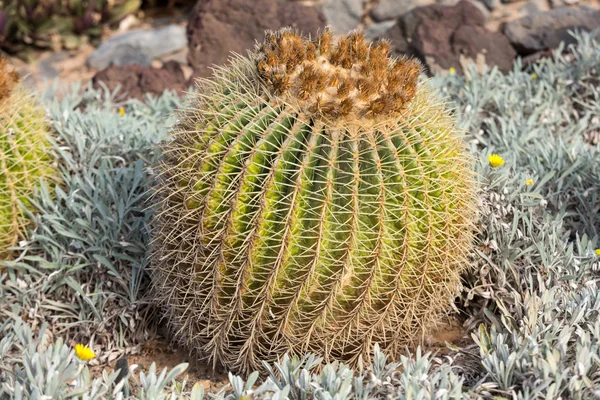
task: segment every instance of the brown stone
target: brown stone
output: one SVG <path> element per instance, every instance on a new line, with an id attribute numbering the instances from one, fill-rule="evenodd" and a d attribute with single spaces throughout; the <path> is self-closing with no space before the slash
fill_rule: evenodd
<path id="1" fill-rule="evenodd" d="M 505 72 L 511 69 L 516 53 L 505 36 L 500 33 L 487 30 L 484 26 L 486 19 L 481 10 L 470 1 L 463 0 L 453 6 L 431 5 L 417 8 L 399 18 L 398 23 L 387 32 L 383 37 L 390 39 L 396 53 L 419 57 L 430 71 L 437 68 L 446 69 L 453 67 L 461 74 L 462 70 L 460 63 L 461 58 L 467 58 L 476 59 L 478 54 L 483 54 L 487 65 L 494 66 Z"/>
<path id="2" fill-rule="evenodd" d="M 306 35 L 314 35 L 325 26 L 325 17 L 317 8 L 294 2 L 282 2 L 275 0 L 203 0 L 198 3 L 192 12 L 188 23 L 187 32 L 189 50 L 188 61 L 195 71 L 194 76 L 206 77 L 212 74 L 211 66 L 226 64 L 231 52 L 246 55 L 248 50 L 254 49 L 255 43 L 263 40 L 265 30 L 276 30 L 282 27 L 290 26 L 297 29 Z"/>
<path id="3" fill-rule="evenodd" d="M 487 65 L 496 66 L 503 72 L 507 72 L 511 70 L 513 66 L 513 62 L 517 54 L 515 50 L 510 44 L 507 38 L 500 33 L 490 31 L 481 26 L 465 25 L 458 28 L 454 33 L 452 39 L 452 45 L 453 55 L 462 55 L 468 58 L 475 60 L 478 54 L 483 54 Z"/>
<path id="4" fill-rule="evenodd" d="M 592 31 L 600 26 L 600 12 L 587 7 L 562 7 L 548 11 L 532 14 L 528 16 L 508 22 L 504 27 L 504 32 L 512 44 L 518 51 L 522 55 L 528 55 L 538 51 L 553 48 L 557 48 L 562 41 L 565 45 L 574 44 L 577 40 L 568 32 L 571 30 L 579 30 Z"/>
<path id="5" fill-rule="evenodd" d="M 100 82 L 103 82 L 111 91 L 120 86 L 119 93 L 125 94 L 129 98 L 134 98 L 142 100 L 145 94 L 151 94 L 157 96 L 161 95 L 166 89 L 170 89 L 178 91 L 183 91 L 187 89 L 186 81 L 183 70 L 179 64 L 173 61 L 169 61 L 164 64 L 162 68 L 145 67 L 137 65 L 117 66 L 110 66 L 96 73 L 92 80 L 93 85 L 96 89 L 101 87 Z"/>

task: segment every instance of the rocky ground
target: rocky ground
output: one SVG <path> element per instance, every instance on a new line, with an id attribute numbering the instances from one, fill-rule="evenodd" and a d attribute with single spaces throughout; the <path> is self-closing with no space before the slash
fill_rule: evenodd
<path id="1" fill-rule="evenodd" d="M 166 368 L 170 369 L 183 362 L 190 364 L 186 372 L 189 382 L 201 382 L 207 392 L 216 393 L 229 383 L 228 375 L 225 370 L 217 366 L 216 370 L 206 363 L 190 357 L 190 352 L 186 349 L 169 342 L 168 338 L 160 336 L 132 349 L 131 353 L 125 357 L 129 366 L 136 365 L 137 372 L 147 372 L 153 362 L 159 370 Z M 448 353 L 448 345 L 462 348 L 466 350 L 473 343 L 470 336 L 456 319 L 443 324 L 425 340 L 424 352 L 431 352 L 441 356 Z M 92 373 L 99 377 L 106 366 L 101 363 L 92 367 Z M 109 365 L 112 369 L 117 369 L 117 360 L 110 360 Z"/>
<path id="2" fill-rule="evenodd" d="M 39 88 L 58 77 L 63 82 L 92 80 L 94 86 L 104 84 L 112 90 L 120 85 L 122 93 L 140 99 L 145 93 L 156 94 L 167 88 L 183 92 L 193 84 L 194 78 L 210 76 L 212 66 L 224 63 L 231 52 L 243 53 L 262 37 L 264 30 L 292 26 L 308 34 L 313 34 L 328 24 L 337 35 L 359 27 L 370 39 L 388 39 L 398 55 L 406 54 L 420 58 L 430 72 L 454 70 L 460 74 L 468 60 L 473 60 L 481 67 L 485 64 L 507 72 L 516 56 L 522 56 L 525 64 L 550 53 L 561 40 L 570 40 L 568 30 L 575 28 L 592 30 L 600 26 L 600 1 L 594 0 L 324 0 L 306 1 L 248 0 L 213 0 L 199 2 L 190 14 L 175 13 L 168 17 L 152 18 L 131 16 L 122 21 L 118 29 L 107 33 L 98 48 L 88 45 L 76 50 L 56 52 L 38 52 L 31 62 L 27 63 L 14 57 L 10 60 L 30 85 Z"/>

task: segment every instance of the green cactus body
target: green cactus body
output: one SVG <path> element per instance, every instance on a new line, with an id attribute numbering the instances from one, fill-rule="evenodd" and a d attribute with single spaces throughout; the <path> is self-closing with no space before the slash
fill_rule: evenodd
<path id="1" fill-rule="evenodd" d="M 361 355 L 368 362 L 374 342 L 393 354 L 418 340 L 448 309 L 460 286 L 460 277 L 472 239 L 474 188 L 468 153 L 449 113 L 424 82 L 418 80 L 420 67 L 415 61 L 388 59 L 386 43 L 369 46 L 357 32 L 333 44 L 328 30 L 311 42 L 285 30 L 269 34 L 264 44 L 247 58 L 239 57 L 215 73 L 214 80 L 203 81 L 193 107 L 184 111 L 171 141 L 165 144 L 156 193 L 157 212 L 153 225 L 153 262 L 155 290 L 178 337 L 203 355 L 230 368 L 246 372 L 276 358 L 284 352 L 314 352 L 327 358 L 355 363 Z"/>
<path id="2" fill-rule="evenodd" d="M 36 104 L 34 98 L 15 82 L 10 85 L 1 85 L 11 81 L 5 60 L 0 60 L 0 220 L 0 259 L 7 259 L 10 255 L 8 248 L 17 245 L 19 240 L 23 239 L 27 222 L 27 217 L 19 202 L 27 206 L 36 186 L 40 179 L 50 180 L 55 174 L 55 168 L 49 152 L 50 148 L 44 110 Z"/>

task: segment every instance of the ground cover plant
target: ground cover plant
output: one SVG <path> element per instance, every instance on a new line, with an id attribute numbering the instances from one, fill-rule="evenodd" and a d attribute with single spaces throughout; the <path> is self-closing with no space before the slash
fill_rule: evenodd
<path id="1" fill-rule="evenodd" d="M 519 62 L 507 76 L 493 69 L 478 73 L 473 66 L 465 76 L 446 74 L 434 77 L 430 84 L 450 99 L 461 127 L 466 131 L 471 154 L 476 158 L 480 192 L 477 220 L 478 234 L 468 271 L 464 276 L 464 289 L 456 303 L 457 313 L 471 330 L 473 344 L 440 356 L 414 351 L 393 364 L 377 351 L 371 364 L 351 369 L 337 362 L 323 366 L 317 357 L 285 358 L 271 366 L 272 376 L 231 376 L 231 386 L 216 398 L 387 398 L 588 399 L 600 396 L 600 322 L 600 295 L 598 290 L 600 210 L 600 154 L 598 143 L 600 128 L 600 47 L 594 34 L 578 34 L 576 45 L 522 71 Z M 155 171 L 148 168 L 157 158 L 154 145 L 167 137 L 169 126 L 175 122 L 172 111 L 183 104 L 170 92 L 145 104 L 136 101 L 120 102 L 113 94 L 87 90 L 83 96 L 74 91 L 60 101 L 50 93 L 43 100 L 55 132 L 55 148 L 60 157 L 62 185 L 53 198 L 42 185 L 31 202 L 31 215 L 37 223 L 16 260 L 1 263 L 0 283 L 0 398 L 17 398 L 23 389 L 22 398 L 64 397 L 80 389 L 86 398 L 191 398 L 203 395 L 200 387 L 171 380 L 185 368 L 185 364 L 162 376 L 156 371 L 132 381 L 130 394 L 114 383 L 115 374 L 92 379 L 87 365 L 72 351 L 74 342 L 88 344 L 98 356 L 87 363 L 104 362 L 152 330 L 140 316 L 147 310 L 148 222 L 144 196 Z"/>

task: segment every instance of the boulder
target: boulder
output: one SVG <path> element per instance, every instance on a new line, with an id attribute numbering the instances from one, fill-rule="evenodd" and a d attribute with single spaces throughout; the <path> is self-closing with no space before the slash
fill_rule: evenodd
<path id="1" fill-rule="evenodd" d="M 358 26 L 362 17 L 362 0 L 325 0 L 323 7 L 323 11 L 328 25 L 334 34 L 345 34 Z"/>
<path id="2" fill-rule="evenodd" d="M 575 39 L 569 34 L 569 30 L 574 30 L 576 29 L 590 31 L 600 27 L 600 11 L 594 10 L 590 8 L 581 6 L 583 7 L 563 7 L 533 14 L 506 23 L 504 27 L 504 33 L 508 38 L 520 55 L 528 55 L 543 50 L 551 48 L 557 48 L 562 40 L 568 45 L 575 43 Z"/>
<path id="3" fill-rule="evenodd" d="M 483 54 L 487 65 L 492 66 L 497 66 L 500 71 L 507 72 L 512 69 L 514 60 L 517 54 L 505 36 L 497 32 L 492 32 L 481 26 L 469 25 L 465 25 L 459 27 L 454 33 L 452 39 L 452 49 L 453 55 L 457 56 L 462 55 L 467 58 L 475 60 L 478 54 Z"/>
<path id="4" fill-rule="evenodd" d="M 379 22 L 397 18 L 418 7 L 428 5 L 434 3 L 434 0 L 380 0 L 371 11 L 371 16 L 373 20 Z"/>
<path id="5" fill-rule="evenodd" d="M 102 43 L 90 56 L 88 60 L 89 66 L 96 69 L 103 69 L 111 65 L 119 66 L 130 65 L 135 65 L 150 66 L 153 59 L 179 51 L 185 48 L 187 44 L 187 40 L 185 34 L 185 27 L 177 25 L 168 25 L 163 27 L 152 29 L 142 29 L 134 30 L 112 36 Z"/>
<path id="6" fill-rule="evenodd" d="M 380 22 L 371 24 L 365 29 L 364 33 L 366 38 L 370 40 L 375 40 L 381 37 L 388 31 L 396 24 L 396 19 L 393 20 Z"/>
<path id="7" fill-rule="evenodd" d="M 206 77 L 212 74 L 212 66 L 225 64 L 233 51 L 246 56 L 248 49 L 253 49 L 257 41 L 263 41 L 265 30 L 274 30 L 287 26 L 291 26 L 306 34 L 314 35 L 325 26 L 326 20 L 321 11 L 314 7 L 308 6 L 295 2 L 283 2 L 275 0 L 204 0 L 198 2 L 191 13 L 187 29 L 187 35 L 189 48 L 188 61 L 194 69 L 194 77 Z"/>
<path id="8" fill-rule="evenodd" d="M 124 94 L 129 98 L 134 98 L 143 100 L 145 94 L 151 94 L 157 96 L 163 93 L 164 90 L 169 89 L 180 91 L 188 90 L 188 82 L 186 82 L 185 75 L 180 65 L 174 61 L 168 61 L 161 68 L 145 67 L 137 65 L 117 66 L 112 65 L 96 73 L 92 79 L 93 88 L 101 88 L 100 82 L 104 83 L 111 91 L 120 86 L 119 93 Z"/>
<path id="9" fill-rule="evenodd" d="M 486 18 L 482 11 L 469 0 L 463 0 L 453 6 L 431 5 L 417 8 L 399 18 L 397 24 L 390 29 L 383 37 L 389 39 L 398 55 L 405 54 L 418 57 L 431 72 L 440 69 L 455 68 L 458 73 L 462 72 L 460 61 L 465 58 L 475 59 L 478 54 L 484 54 L 486 65 L 495 66 L 505 72 L 511 69 L 516 53 L 505 36 L 500 33 L 487 30 L 484 26 Z"/>

